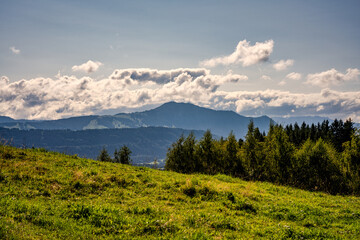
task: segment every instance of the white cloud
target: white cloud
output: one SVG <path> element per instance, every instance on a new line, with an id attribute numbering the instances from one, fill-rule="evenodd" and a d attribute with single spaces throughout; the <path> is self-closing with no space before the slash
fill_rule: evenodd
<path id="1" fill-rule="evenodd" d="M 300 73 L 293 72 L 286 75 L 287 80 L 288 79 L 295 80 L 300 80 L 302 76 Z"/>
<path id="2" fill-rule="evenodd" d="M 149 104 L 156 104 L 172 100 L 192 102 L 209 103 L 220 85 L 229 82 L 247 81 L 247 76 L 236 74 L 230 72 L 225 75 L 214 75 L 205 69 L 179 69 L 167 70 L 145 69 L 123 69 L 114 71 L 109 78 L 96 81 L 89 77 L 78 78 L 74 76 L 65 76 L 57 75 L 55 79 L 47 78 L 37 78 L 10 83 L 0 89 L 0 115 L 5 114 L 17 118 L 40 119 L 53 119 L 71 116 L 93 114 L 99 111 L 110 109 L 124 108 L 129 107 L 134 108 Z"/>
<path id="3" fill-rule="evenodd" d="M 276 115 L 280 116 L 287 115 L 316 115 L 320 113 L 329 117 L 335 117 L 360 116 L 360 91 L 342 92 L 326 89 L 317 93 L 303 94 L 277 90 L 253 91 L 240 91 L 228 92 L 219 90 L 219 86 L 225 83 L 232 82 L 246 81 L 248 77 L 230 72 L 224 75 L 216 75 L 205 69 L 199 68 L 197 69 L 174 69 L 168 70 L 146 69 L 117 69 L 107 78 L 96 80 L 89 77 L 78 78 L 74 76 L 63 76 L 59 75 L 55 78 L 37 78 L 9 83 L 6 76 L 1 78 L 0 99 L 0 115 L 5 115 L 15 118 L 42 119 L 54 119 L 72 116 L 95 114 L 108 109 L 138 108 L 147 105 L 158 104 L 170 101 L 191 102 L 198 105 L 219 109 L 234 110 L 241 114 L 248 115 Z"/>
<path id="4" fill-rule="evenodd" d="M 13 46 L 9 48 L 14 54 L 20 54 L 20 49 L 17 49 Z"/>
<path id="5" fill-rule="evenodd" d="M 267 80 L 267 81 L 271 80 L 271 77 L 266 75 L 262 75 L 261 78 L 263 80 Z"/>
<path id="6" fill-rule="evenodd" d="M 88 73 L 95 72 L 96 72 L 101 65 L 104 65 L 100 62 L 96 61 L 96 62 L 89 60 L 89 61 L 80 65 L 75 65 L 72 67 L 72 71 L 79 71 Z"/>
<path id="7" fill-rule="evenodd" d="M 325 89 L 318 93 L 305 94 L 297 93 L 292 93 L 287 91 L 271 90 L 250 92 L 246 91 L 230 92 L 222 92 L 223 96 L 223 102 L 231 102 L 235 104 L 236 110 L 240 113 L 250 115 L 258 115 L 262 114 L 277 115 L 282 116 L 294 113 L 290 110 L 295 109 L 298 116 L 305 115 L 316 115 L 319 111 L 327 116 L 332 117 L 344 118 L 355 114 L 360 115 L 360 99 L 358 98 L 360 92 L 342 92 Z"/>
<path id="8" fill-rule="evenodd" d="M 278 83 L 279 86 L 283 86 L 286 85 L 286 81 L 282 81 Z"/>
<path id="9" fill-rule="evenodd" d="M 344 74 L 340 72 L 339 73 L 336 69 L 332 68 L 333 69 L 319 73 L 312 74 L 308 74 L 306 83 L 311 85 L 320 86 L 324 86 L 337 85 L 339 84 L 347 81 L 358 80 L 358 76 L 360 75 L 360 70 L 356 68 L 352 69 L 351 68 L 347 69 L 346 73 Z"/>
<path id="10" fill-rule="evenodd" d="M 321 111 L 325 109 L 323 105 L 319 105 L 316 110 L 317 112 Z"/>
<path id="11" fill-rule="evenodd" d="M 1 76 L 0 81 L 0 87 L 4 85 L 7 85 L 9 82 L 9 78 L 6 76 Z"/>
<path id="12" fill-rule="evenodd" d="M 294 60 L 290 59 L 286 59 L 288 60 L 281 60 L 278 62 L 274 64 L 273 63 L 273 68 L 278 71 L 281 71 L 287 69 L 288 67 L 293 65 L 294 64 Z"/>
<path id="13" fill-rule="evenodd" d="M 242 66 L 249 66 L 260 62 L 267 61 L 269 57 L 273 50 L 274 42 L 273 40 L 269 40 L 264 42 L 256 42 L 255 45 L 250 46 L 250 42 L 244 40 L 239 42 L 234 52 L 227 56 L 211 58 L 200 62 L 200 65 L 206 67 L 214 67 L 218 65 L 242 64 Z"/>
<path id="14" fill-rule="evenodd" d="M 183 68 L 168 70 L 161 70 L 145 68 L 136 68 L 132 69 L 118 69 L 114 70 L 110 77 L 111 79 L 116 80 L 124 80 L 128 84 L 136 82 L 148 82 L 150 81 L 155 83 L 162 84 L 173 81 L 177 77 L 182 74 L 185 73 L 194 78 L 201 77 L 199 76 L 209 75 L 210 71 L 206 69 L 202 68 Z"/>

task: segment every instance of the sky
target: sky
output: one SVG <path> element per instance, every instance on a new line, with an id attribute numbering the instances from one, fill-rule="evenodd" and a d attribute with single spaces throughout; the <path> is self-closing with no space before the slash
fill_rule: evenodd
<path id="1" fill-rule="evenodd" d="M 310 116 L 320 116 L 346 119 L 350 117 L 360 123 L 360 0 L 316 0 L 271 1 L 191 0 L 116 1 L 38 0 L 1 0 L 0 5 L 0 115 L 20 119 L 52 119 L 95 114 L 112 114 L 152 108 L 168 101 L 188 102 L 205 107 L 222 110 L 231 110 L 246 116 L 256 116 L 267 115 L 271 117 Z"/>

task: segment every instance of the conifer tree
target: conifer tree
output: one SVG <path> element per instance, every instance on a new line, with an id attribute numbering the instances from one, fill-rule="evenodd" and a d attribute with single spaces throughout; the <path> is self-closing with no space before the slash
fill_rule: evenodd
<path id="1" fill-rule="evenodd" d="M 119 151 L 115 150 L 114 155 L 115 162 L 125 164 L 131 164 L 132 160 L 131 160 L 130 156 L 132 152 L 126 145 L 123 145 L 121 149 Z"/>
<path id="2" fill-rule="evenodd" d="M 198 156 L 205 173 L 211 174 L 215 174 L 217 172 L 218 164 L 218 160 L 217 152 L 215 147 L 213 138 L 210 130 L 207 130 L 204 134 L 203 138 L 199 141 L 199 144 L 197 148 L 197 156 Z"/>
<path id="3" fill-rule="evenodd" d="M 111 162 L 112 160 L 105 147 L 103 147 L 101 151 L 100 152 L 100 153 L 97 158 L 98 161 Z"/>

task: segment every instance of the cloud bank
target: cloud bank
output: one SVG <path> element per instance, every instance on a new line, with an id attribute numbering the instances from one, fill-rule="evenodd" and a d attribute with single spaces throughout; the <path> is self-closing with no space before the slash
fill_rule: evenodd
<path id="1" fill-rule="evenodd" d="M 183 101 L 197 101 L 205 103 L 209 101 L 209 96 L 215 93 L 219 86 L 225 83 L 230 82 L 236 83 L 240 81 L 246 81 L 247 77 L 243 75 L 234 74 L 230 72 L 225 75 L 214 75 L 205 69 L 178 69 L 168 70 L 146 69 L 120 69 L 115 71 L 107 78 L 97 81 L 89 77 L 78 78 L 74 76 L 58 76 L 57 79 L 47 78 L 37 78 L 10 83 L 6 77 L 2 78 L 2 86 L 0 89 L 0 115 L 6 115 L 16 118 L 41 119 L 54 119 L 77 115 L 82 115 L 93 114 L 106 109 L 113 109 L 130 107 L 134 108 L 149 104 L 155 104 L 165 102 L 172 100 Z"/>
<path id="2" fill-rule="evenodd" d="M 288 68 L 288 67 L 293 65 L 294 64 L 294 60 L 290 59 L 286 60 L 281 60 L 278 62 L 274 64 L 273 63 L 273 68 L 278 71 L 282 71 Z"/>
<path id="3" fill-rule="evenodd" d="M 234 52 L 227 56 L 211 58 L 200 62 L 200 65 L 206 67 L 214 67 L 218 65 L 242 64 L 244 67 L 256 64 L 260 62 L 267 61 L 269 57 L 273 50 L 274 45 L 274 41 L 270 40 L 263 42 L 256 42 L 255 45 L 250 45 L 250 42 L 244 40 L 239 42 Z"/>
<path id="4" fill-rule="evenodd" d="M 80 65 L 75 65 L 72 67 L 72 71 L 76 71 L 88 73 L 96 72 L 101 65 L 104 65 L 100 62 L 96 62 L 89 60 L 89 61 Z"/>
<path id="5" fill-rule="evenodd" d="M 234 110 L 241 114 L 248 115 L 273 115 L 281 116 L 290 114 L 297 115 L 309 115 L 313 114 L 334 117 L 352 116 L 354 120 L 360 121 L 360 91 L 340 92 L 326 88 L 317 93 L 303 94 L 277 90 L 255 91 L 239 91 L 229 92 L 218 90 L 221 85 L 228 82 L 239 83 L 247 80 L 247 76 L 230 73 L 223 75 L 212 74 L 209 70 L 198 68 L 182 68 L 168 70 L 146 69 L 117 69 L 109 77 L 99 80 L 95 80 L 89 77 L 59 76 L 55 79 L 49 78 L 36 78 L 9 83 L 9 78 L 1 77 L 0 100 L 0 115 L 7 115 L 14 118 L 43 119 L 54 119 L 79 115 L 96 114 L 104 110 L 114 109 L 137 108 L 147 105 L 161 104 L 169 101 L 190 102 L 199 105 L 219 109 Z"/>
<path id="6" fill-rule="evenodd" d="M 336 69 L 332 68 L 332 69 L 320 73 L 310 74 L 307 76 L 307 80 L 306 83 L 312 85 L 316 86 L 325 87 L 332 85 L 338 85 L 347 81 L 358 80 L 359 80 L 358 76 L 360 75 L 360 70 L 356 68 L 351 69 L 351 68 L 347 69 L 346 73 L 344 74 L 340 72 L 339 73 Z"/>

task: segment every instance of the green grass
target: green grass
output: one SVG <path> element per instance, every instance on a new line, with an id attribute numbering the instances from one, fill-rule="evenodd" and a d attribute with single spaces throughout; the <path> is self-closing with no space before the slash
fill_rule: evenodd
<path id="1" fill-rule="evenodd" d="M 0 239 L 100 239 L 104 238 L 117 239 L 291 239 L 360 239 L 360 198 L 353 196 L 334 196 L 318 192 L 312 192 L 260 182 L 249 182 L 223 175 L 210 176 L 206 175 L 187 175 L 119 164 L 101 162 L 45 151 L 40 149 L 24 150 L 0 145 Z"/>

